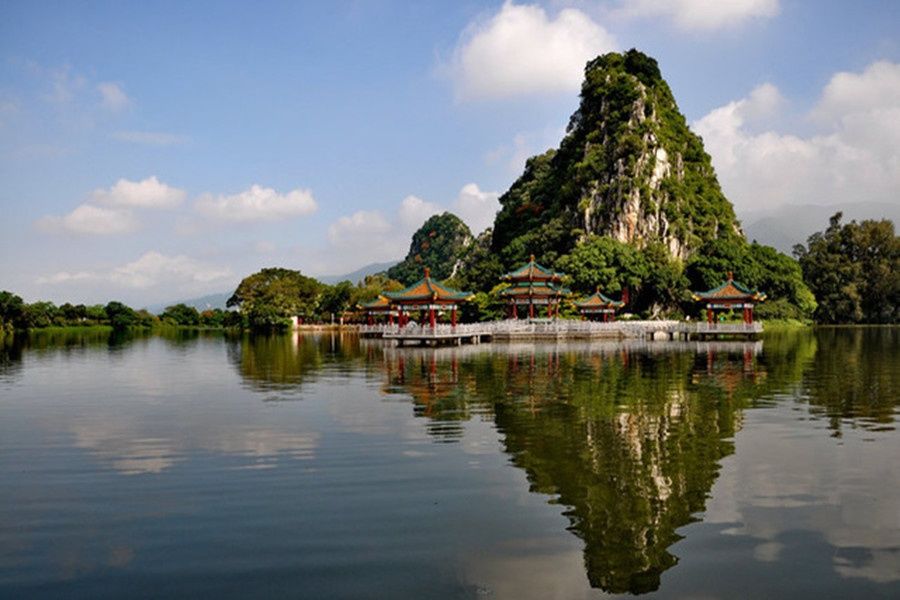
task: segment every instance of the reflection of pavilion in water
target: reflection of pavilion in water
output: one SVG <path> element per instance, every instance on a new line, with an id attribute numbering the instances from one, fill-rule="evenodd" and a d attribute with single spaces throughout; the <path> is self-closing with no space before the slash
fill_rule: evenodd
<path id="1" fill-rule="evenodd" d="M 383 347 L 382 361 L 387 377 L 386 389 L 412 394 L 417 414 L 429 419 L 429 431 L 445 440 L 460 433 L 460 422 L 474 414 L 491 415 L 514 464 L 526 471 L 532 491 L 551 495 L 564 507 L 573 532 L 584 540 L 586 569 L 591 585 L 612 592 L 641 593 L 658 589 L 661 574 L 678 562 L 667 549 L 680 538 L 677 529 L 697 519 L 717 476 L 720 460 L 734 451 L 731 439 L 739 427 L 742 399 L 752 394 L 761 342 L 686 342 L 670 345 L 634 343 L 595 343 L 552 345 L 499 345 L 425 349 Z"/>

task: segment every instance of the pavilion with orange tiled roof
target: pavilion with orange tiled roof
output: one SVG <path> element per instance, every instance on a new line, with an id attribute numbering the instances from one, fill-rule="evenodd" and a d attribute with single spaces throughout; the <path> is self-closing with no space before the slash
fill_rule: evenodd
<path id="1" fill-rule="evenodd" d="M 559 300 L 570 292 L 560 285 L 564 274 L 554 271 L 542 266 L 535 261 L 535 256 L 531 254 L 529 262 L 515 270 L 503 275 L 502 280 L 511 283 L 510 287 L 503 290 L 500 295 L 507 300 L 511 318 L 518 318 L 518 306 L 527 304 L 529 318 L 534 318 L 534 306 L 547 305 L 548 318 L 558 311 Z"/>
<path id="2" fill-rule="evenodd" d="M 430 269 L 426 267 L 424 271 L 424 277 L 404 290 L 383 293 L 387 300 L 398 307 L 398 315 L 400 328 L 406 324 L 409 313 L 416 310 L 427 310 L 429 315 L 429 322 L 432 329 L 436 327 L 436 311 L 447 310 L 451 311 L 451 323 L 454 327 L 457 322 L 457 310 L 459 303 L 469 300 L 473 295 L 469 292 L 464 292 L 453 289 L 433 280 L 430 276 Z"/>
<path id="3" fill-rule="evenodd" d="M 389 299 L 381 293 L 376 299 L 359 305 L 358 308 L 366 314 L 368 324 L 373 325 L 376 318 L 384 316 L 387 316 L 389 324 L 393 325 L 396 312 Z"/>
<path id="4" fill-rule="evenodd" d="M 616 310 L 622 308 L 626 303 L 614 300 L 604 295 L 598 287 L 595 293 L 582 301 L 575 303 L 584 320 L 593 320 L 598 319 L 606 322 L 615 320 L 615 314 Z"/>
<path id="5" fill-rule="evenodd" d="M 747 324 L 753 324 L 753 307 L 766 299 L 766 294 L 749 288 L 734 280 L 733 273 L 729 271 L 727 275 L 727 280 L 719 286 L 704 292 L 693 292 L 692 296 L 695 301 L 706 303 L 707 321 L 711 326 L 714 322 L 714 310 L 731 310 L 739 308 L 743 309 L 743 321 Z"/>

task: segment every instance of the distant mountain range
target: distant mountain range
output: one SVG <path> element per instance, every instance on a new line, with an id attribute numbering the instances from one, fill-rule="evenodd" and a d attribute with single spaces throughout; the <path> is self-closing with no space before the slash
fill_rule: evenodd
<path id="1" fill-rule="evenodd" d="M 771 246 L 790 255 L 794 244 L 805 243 L 810 235 L 818 231 L 823 231 L 828 225 L 829 218 L 836 212 L 843 212 L 843 221 L 874 219 L 891 219 L 896 225 L 900 223 L 900 203 L 861 202 L 830 205 L 814 205 L 786 206 L 770 211 L 756 211 L 740 214 L 746 236 L 749 241 L 755 240 L 761 244 Z"/>
<path id="2" fill-rule="evenodd" d="M 148 306 L 147 310 L 155 314 L 160 314 L 169 306 L 181 303 L 195 308 L 200 311 L 217 308 L 226 309 L 226 302 L 233 292 L 229 291 L 211 294 L 195 298 L 171 301 Z M 349 281 L 354 284 L 362 280 L 367 276 L 386 271 L 399 261 L 372 263 L 350 273 L 342 275 L 334 275 L 315 277 L 321 282 L 332 285 L 342 281 Z"/>
<path id="3" fill-rule="evenodd" d="M 398 263 L 400 261 L 390 261 L 392 262 L 374 263 L 370 264 L 350 273 L 336 276 L 320 276 L 315 278 L 322 282 L 331 285 L 343 281 L 349 281 L 354 284 L 362 280 L 367 276 L 372 275 L 386 271 Z"/>

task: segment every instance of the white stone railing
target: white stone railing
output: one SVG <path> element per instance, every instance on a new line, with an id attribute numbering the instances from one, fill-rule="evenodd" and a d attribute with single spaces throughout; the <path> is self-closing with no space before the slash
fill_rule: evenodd
<path id="1" fill-rule="evenodd" d="M 438 324 L 433 328 L 428 324 L 408 324 L 401 328 L 395 324 L 360 325 L 359 334 L 392 335 L 404 334 L 409 336 L 446 335 L 483 335 L 487 334 L 512 335 L 584 335 L 608 333 L 620 335 L 629 338 L 641 338 L 657 332 L 670 333 L 760 333 L 763 329 L 762 323 L 726 323 L 688 322 L 669 320 L 600 322 L 560 319 L 556 320 L 544 319 L 510 319 L 501 321 L 452 325 L 446 324 Z"/>

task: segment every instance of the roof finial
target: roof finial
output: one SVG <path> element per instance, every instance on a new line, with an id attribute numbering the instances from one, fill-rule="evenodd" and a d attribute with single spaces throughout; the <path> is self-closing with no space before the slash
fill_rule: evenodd
<path id="1" fill-rule="evenodd" d="M 733 273 L 732 271 L 728 271 L 727 274 L 727 280 L 729 281 L 733 281 Z"/>
<path id="2" fill-rule="evenodd" d="M 426 278 L 430 278 L 430 268 L 426 266 L 424 269 L 424 277 Z"/>
<path id="3" fill-rule="evenodd" d="M 598 284 L 596 287 L 596 292 L 599 294 L 601 291 L 601 286 Z"/>
<path id="4" fill-rule="evenodd" d="M 536 255 L 532 254 L 530 256 L 530 262 L 533 263 L 535 262 L 535 256 Z"/>

